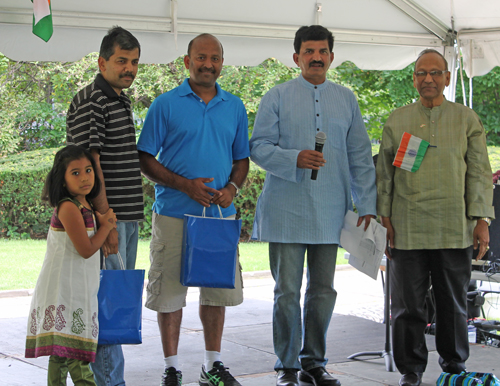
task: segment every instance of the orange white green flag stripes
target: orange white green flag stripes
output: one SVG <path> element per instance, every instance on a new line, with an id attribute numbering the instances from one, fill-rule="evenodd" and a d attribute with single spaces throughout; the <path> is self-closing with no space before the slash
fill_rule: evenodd
<path id="1" fill-rule="evenodd" d="M 33 23 L 32 32 L 46 42 L 50 39 L 53 33 L 53 28 L 51 8 L 50 0 L 31 0 L 33 4 Z"/>
<path id="2" fill-rule="evenodd" d="M 424 156 L 429 145 L 429 142 L 425 141 L 406 132 L 405 132 L 402 137 L 400 145 L 398 149 L 394 160 L 393 165 L 402 169 L 412 172 L 416 172 L 419 168 L 422 162 Z"/>

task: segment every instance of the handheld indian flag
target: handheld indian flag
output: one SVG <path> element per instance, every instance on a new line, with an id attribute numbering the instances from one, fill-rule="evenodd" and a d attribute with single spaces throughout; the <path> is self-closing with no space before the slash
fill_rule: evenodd
<path id="1" fill-rule="evenodd" d="M 50 39 L 53 33 L 53 28 L 51 8 L 50 0 L 31 0 L 33 4 L 33 23 L 32 32 L 46 42 Z"/>
<path id="2" fill-rule="evenodd" d="M 400 145 L 398 149 L 394 160 L 393 165 L 402 169 L 412 172 L 416 172 L 419 168 L 422 162 L 424 156 L 429 145 L 429 142 L 423 140 L 410 134 L 405 132 L 402 137 Z"/>

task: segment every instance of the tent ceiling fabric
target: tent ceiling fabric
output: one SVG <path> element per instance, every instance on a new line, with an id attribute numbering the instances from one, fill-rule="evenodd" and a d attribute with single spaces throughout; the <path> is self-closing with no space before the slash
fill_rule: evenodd
<path id="1" fill-rule="evenodd" d="M 321 24 L 333 31 L 335 38 L 335 66 L 349 59 L 362 69 L 400 69 L 414 61 L 421 50 L 430 47 L 443 51 L 443 46 L 451 42 L 448 32 L 453 26 L 461 40 L 468 74 L 481 75 L 500 64 L 500 59 L 496 53 L 500 50 L 500 0 L 371 0 L 255 0 L 249 3 L 238 0 L 144 0 L 140 1 L 106 0 L 52 0 L 54 35 L 47 44 L 31 33 L 32 5 L 29 0 L 0 0 L 0 52 L 15 60 L 50 61 L 74 61 L 91 52 L 96 52 L 107 29 L 114 25 L 119 25 L 133 32 L 142 44 L 141 63 L 167 63 L 184 54 L 189 40 L 200 33 L 208 32 L 218 36 L 225 48 L 225 64 L 240 65 L 257 65 L 270 56 L 292 67 L 293 39 L 296 30 L 302 25 Z M 494 29 L 484 32 L 473 32 L 478 29 Z"/>

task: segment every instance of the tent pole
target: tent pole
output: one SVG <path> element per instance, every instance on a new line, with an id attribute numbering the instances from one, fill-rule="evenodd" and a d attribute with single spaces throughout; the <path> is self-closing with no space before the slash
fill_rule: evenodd
<path id="1" fill-rule="evenodd" d="M 174 38 L 176 49 L 177 51 L 178 49 L 178 43 L 177 39 L 178 35 L 178 20 L 177 15 L 178 5 L 177 0 L 171 0 L 171 13 L 172 31 L 170 31 L 174 34 Z"/>
<path id="2" fill-rule="evenodd" d="M 448 68 L 450 72 L 450 83 L 448 87 L 444 91 L 445 98 L 449 101 L 454 102 L 456 97 L 457 73 L 457 55 L 456 50 L 454 46 L 446 46 L 444 50 L 444 56 L 448 63 Z"/>
<path id="3" fill-rule="evenodd" d="M 473 68 L 473 41 L 471 38 L 470 43 L 470 74 L 471 74 L 469 78 L 469 106 L 472 110 L 473 106 L 472 100 L 473 96 L 473 73 L 474 75 Z"/>
<path id="4" fill-rule="evenodd" d="M 463 69 L 464 63 L 463 56 L 460 44 L 460 40 L 458 36 L 457 37 L 457 44 L 459 57 L 460 63 L 460 74 L 462 90 L 463 102 L 464 105 L 467 106 L 466 94 L 464 81 L 463 76 L 464 67 Z"/>

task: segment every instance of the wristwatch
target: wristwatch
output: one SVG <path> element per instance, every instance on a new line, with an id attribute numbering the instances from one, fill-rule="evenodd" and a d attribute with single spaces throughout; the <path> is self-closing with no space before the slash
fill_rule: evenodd
<path id="1" fill-rule="evenodd" d="M 240 188 L 237 185 L 237 184 L 231 181 L 229 181 L 229 185 L 230 183 L 236 190 L 235 196 L 233 197 L 238 197 L 240 192 Z"/>
<path id="2" fill-rule="evenodd" d="M 482 217 L 478 219 L 481 220 L 482 220 L 486 222 L 489 227 L 491 224 L 491 219 L 487 217 Z"/>

